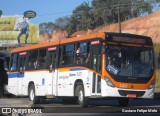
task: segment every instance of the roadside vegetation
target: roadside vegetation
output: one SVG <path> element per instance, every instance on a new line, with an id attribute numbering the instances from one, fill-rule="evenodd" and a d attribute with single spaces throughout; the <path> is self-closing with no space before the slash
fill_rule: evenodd
<path id="1" fill-rule="evenodd" d="M 155 60 L 156 74 L 156 80 L 155 91 L 160 94 L 160 69 L 158 69 L 158 58 L 160 51 L 160 44 L 154 44 Z"/>

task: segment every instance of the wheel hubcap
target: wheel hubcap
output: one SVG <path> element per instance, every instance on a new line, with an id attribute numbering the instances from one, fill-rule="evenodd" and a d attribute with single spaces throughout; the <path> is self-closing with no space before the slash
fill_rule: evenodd
<path id="1" fill-rule="evenodd" d="M 30 98 L 33 102 L 34 98 L 34 93 L 33 88 L 30 92 Z"/>
<path id="2" fill-rule="evenodd" d="M 83 92 L 81 91 L 79 91 L 79 101 L 82 102 L 83 100 Z"/>

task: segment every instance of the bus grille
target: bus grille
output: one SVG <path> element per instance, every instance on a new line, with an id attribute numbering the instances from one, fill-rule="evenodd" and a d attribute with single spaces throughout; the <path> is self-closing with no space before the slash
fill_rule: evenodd
<path id="1" fill-rule="evenodd" d="M 130 91 L 122 90 L 118 90 L 119 94 L 122 96 L 127 96 L 129 94 L 136 94 L 137 97 L 140 97 L 144 95 L 145 93 L 145 91 Z"/>

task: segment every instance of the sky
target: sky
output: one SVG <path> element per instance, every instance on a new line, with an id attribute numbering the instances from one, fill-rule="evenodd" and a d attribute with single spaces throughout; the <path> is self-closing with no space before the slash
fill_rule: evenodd
<path id="1" fill-rule="evenodd" d="M 65 16 L 69 16 L 71 15 L 73 10 L 82 3 L 85 2 L 89 3 L 90 5 L 92 0 L 1 0 L 0 3 L 0 11 L 1 9 L 3 13 L 2 16 L 6 16 L 23 15 L 23 14 L 25 11 L 30 10 L 35 11 L 37 15 L 35 18 L 30 19 L 30 22 L 34 24 L 39 24 L 45 22 L 54 22 L 57 18 Z"/>

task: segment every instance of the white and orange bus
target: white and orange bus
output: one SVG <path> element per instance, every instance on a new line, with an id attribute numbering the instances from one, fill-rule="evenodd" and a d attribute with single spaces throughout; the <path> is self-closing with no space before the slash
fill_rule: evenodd
<path id="1" fill-rule="evenodd" d="M 37 103 L 46 98 L 62 98 L 64 103 L 70 101 L 74 102 L 78 101 L 79 105 L 83 107 L 87 106 L 89 98 L 116 98 L 121 106 L 126 106 L 130 98 L 153 98 L 154 96 L 155 75 L 154 60 L 154 55 L 153 44 L 151 38 L 144 36 L 129 34 L 101 32 L 102 33 L 97 33 L 83 36 L 56 41 L 28 46 L 13 49 L 11 52 L 11 59 L 10 66 L 8 74 L 8 91 L 13 94 L 19 96 L 29 96 L 29 99 L 35 103 Z"/>

